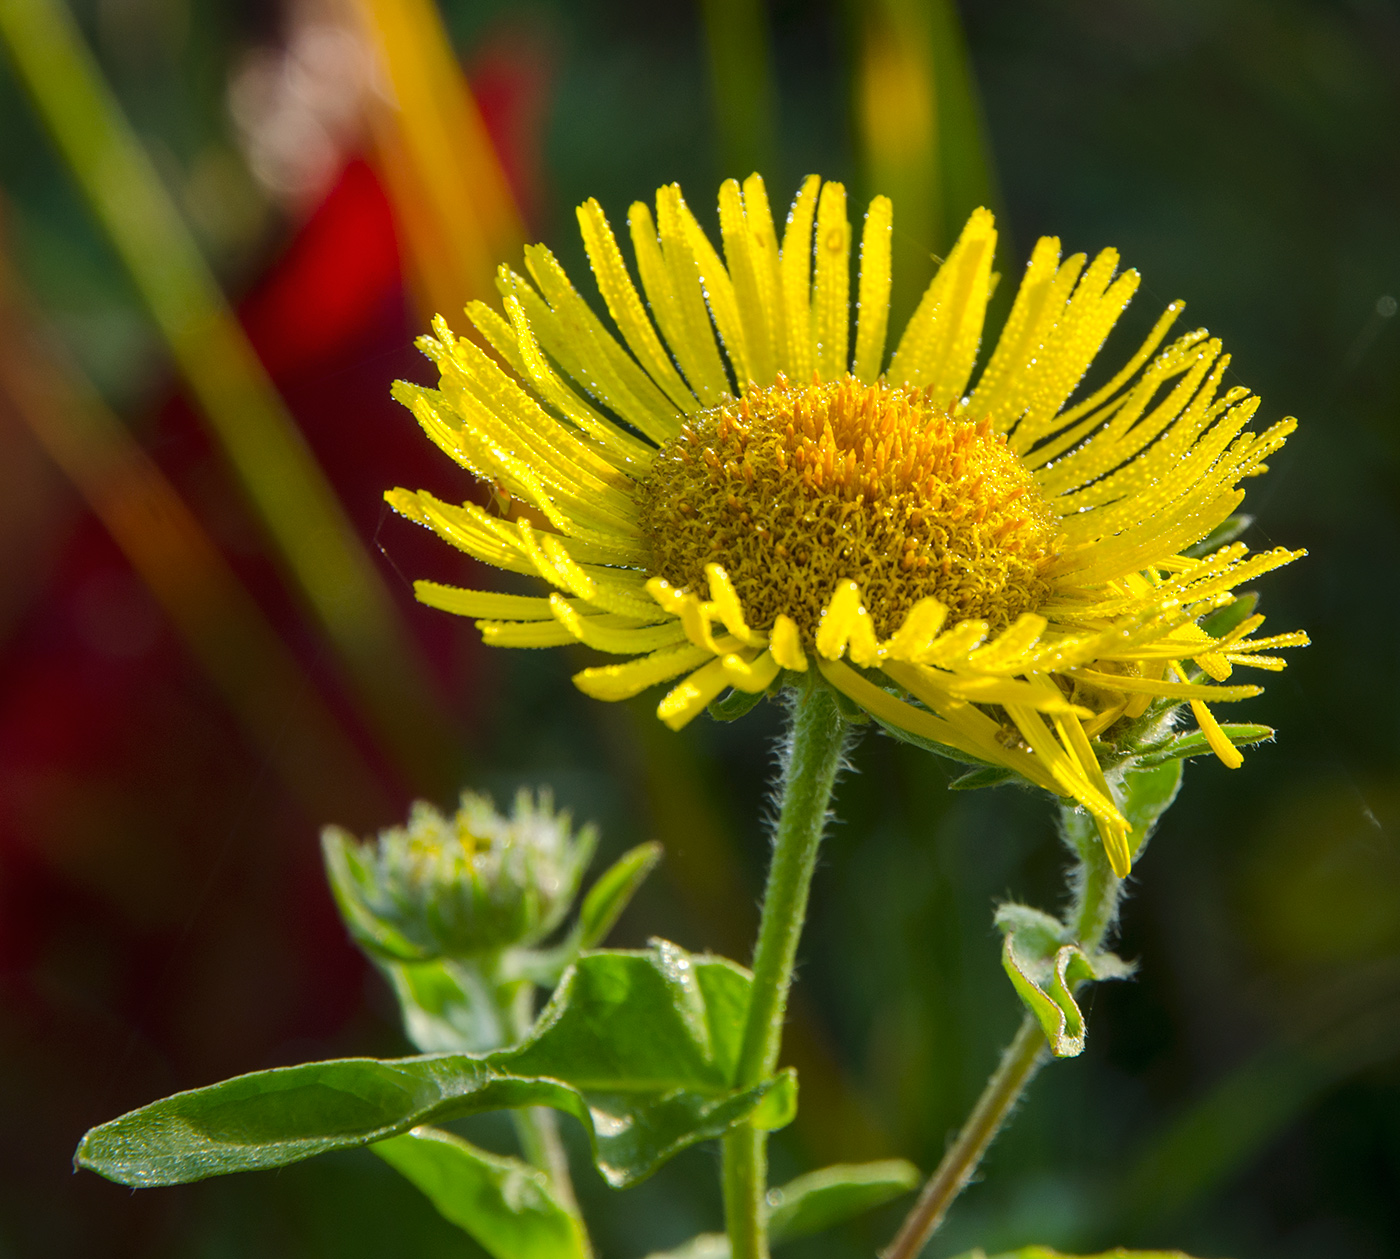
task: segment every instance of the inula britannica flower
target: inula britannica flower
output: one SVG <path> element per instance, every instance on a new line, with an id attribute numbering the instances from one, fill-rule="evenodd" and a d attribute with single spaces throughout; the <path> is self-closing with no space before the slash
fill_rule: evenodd
<path id="1" fill-rule="evenodd" d="M 1237 542 L 1196 558 L 1187 552 L 1229 518 L 1295 421 L 1247 431 L 1260 400 L 1223 381 L 1229 359 L 1203 329 L 1161 346 L 1183 307 L 1174 302 L 1119 371 L 1080 398 L 1075 391 L 1140 282 L 1112 250 L 1062 259 L 1057 239 L 1038 241 L 999 339 L 976 379 L 997 238 L 990 213 L 975 211 L 887 358 L 892 204 L 877 196 L 865 214 L 851 343 L 851 232 L 843 186 L 808 177 L 792 206 L 780 244 L 761 178 L 720 189 L 721 257 L 673 184 L 628 214 L 640 293 L 596 200 L 578 209 L 584 243 L 617 339 L 543 245 L 525 250 L 529 278 L 501 269 L 504 315 L 478 302 L 466 314 L 496 357 L 438 321 L 421 344 L 442 375 L 437 391 L 400 383 L 395 391 L 445 452 L 495 490 L 502 512 L 396 489 L 389 503 L 478 559 L 554 587 L 539 597 L 417 583 L 421 601 L 475 619 L 488 644 L 532 648 L 578 642 L 630 660 L 583 670 L 574 680 L 587 694 L 614 701 L 670 681 L 657 714 L 679 729 L 727 688 L 753 693 L 810 668 L 880 722 L 1078 801 L 1095 819 L 1117 872 L 1126 874 L 1133 849 L 1094 745 L 1162 699 L 1189 705 L 1212 750 L 1231 767 L 1241 759 L 1209 707 L 1254 696 L 1260 688 L 1230 682 L 1234 667 L 1283 668 L 1271 649 L 1306 642 L 1300 633 L 1257 638 L 1258 615 L 1215 638 L 1197 623 L 1242 584 L 1302 554 L 1280 549 L 1253 556 Z"/>
<path id="2" fill-rule="evenodd" d="M 327 827 L 322 841 L 337 900 L 357 939 L 374 954 L 401 962 L 447 957 L 465 958 L 538 941 L 552 932 L 569 909 L 596 844 L 596 831 L 590 825 L 574 836 L 569 813 L 555 813 L 549 792 L 520 791 L 510 817 L 497 813 L 488 798 L 464 792 L 458 811 L 450 818 L 425 801 L 415 803 L 406 826 L 382 830 L 376 840 L 362 843 L 338 827 Z"/>

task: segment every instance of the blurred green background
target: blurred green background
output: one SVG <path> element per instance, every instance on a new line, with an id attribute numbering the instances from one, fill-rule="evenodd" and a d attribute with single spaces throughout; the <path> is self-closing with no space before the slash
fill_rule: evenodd
<path id="1" fill-rule="evenodd" d="M 413 605 L 406 578 L 463 579 L 470 569 L 381 509 L 380 491 L 400 483 L 460 499 L 473 491 L 386 396 L 395 375 L 430 381 L 410 342 L 445 281 L 415 255 L 414 205 L 393 174 L 405 140 L 375 121 L 386 91 L 349 9 L 326 0 L 85 0 L 72 8 L 106 78 L 246 328 L 382 588 L 393 628 L 420 658 L 399 702 L 387 704 L 300 590 L 220 443 L 201 422 L 143 300 L 37 116 L 11 62 L 0 59 L 0 251 L 6 260 L 0 422 L 0 1256 L 279 1256 L 479 1253 L 368 1153 L 134 1197 L 67 1165 L 82 1130 L 157 1095 L 250 1069 L 347 1053 L 406 1053 L 385 991 L 345 941 L 319 873 L 315 832 L 327 820 L 369 830 L 401 817 L 414 793 L 448 804 L 459 781 L 508 798 L 518 783 L 543 781 L 605 832 L 601 860 L 656 837 L 668 856 L 614 937 L 631 946 L 654 934 L 746 959 L 768 845 L 762 827 L 777 711 L 670 735 L 649 715 L 656 697 L 618 708 L 585 700 L 567 681 L 582 654 L 485 651 L 468 625 Z M 906 312 L 969 209 L 989 200 L 1000 215 L 1004 299 L 1036 236 L 1059 234 L 1068 252 L 1114 244 L 1146 280 L 1109 357 L 1176 297 L 1235 354 L 1231 375 L 1264 395 L 1264 422 L 1295 413 L 1303 426 L 1248 498 L 1251 546 L 1307 546 L 1310 557 L 1262 583 L 1271 629 L 1306 628 L 1316 643 L 1238 714 L 1281 730 L 1238 771 L 1192 761 L 1183 794 L 1136 871 L 1120 951 L 1142 962 L 1137 980 L 1094 990 L 1087 1053 L 1047 1069 L 930 1252 L 1020 1244 L 1178 1246 L 1202 1257 L 1386 1256 L 1400 1253 L 1400 665 L 1395 645 L 1400 511 L 1400 8 L 1386 0 L 1052 0 L 955 8 L 943 0 L 496 3 L 444 0 L 440 10 L 530 238 L 546 240 L 588 292 L 572 207 L 596 195 L 615 223 L 660 184 L 679 179 L 708 225 L 719 179 L 761 166 L 778 205 L 809 170 L 892 196 Z M 816 883 L 787 1055 L 803 1074 L 803 1116 L 774 1142 L 775 1181 L 825 1162 L 902 1154 L 931 1169 L 1019 1019 L 990 920 L 997 897 L 1053 905 L 1062 862 L 1045 802 L 1017 790 L 950 795 L 943 763 L 872 734 L 858 745 Z M 622 1196 L 575 1163 L 600 1254 L 630 1259 L 720 1225 L 716 1151 L 701 1148 Z M 165 516 L 144 532 L 120 511 L 123 489 L 170 489 L 193 513 L 185 583 L 160 585 Z M 893 1232 L 899 1206 L 840 1232 L 791 1246 L 793 1258 L 869 1254 Z M 65 477 L 35 437 L 73 441 Z M 481 1122 L 475 1138 L 508 1147 L 508 1125 Z M 436 149 L 420 181 L 463 160 Z"/>

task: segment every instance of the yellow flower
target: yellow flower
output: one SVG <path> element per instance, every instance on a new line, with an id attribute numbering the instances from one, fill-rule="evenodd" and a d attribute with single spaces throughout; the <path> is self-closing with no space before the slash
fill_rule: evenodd
<path id="1" fill-rule="evenodd" d="M 488 644 L 533 648 L 578 642 L 631 660 L 583 670 L 574 680 L 589 695 L 616 701 L 676 678 L 657 715 L 679 729 L 727 688 L 753 693 L 815 666 L 828 683 L 887 727 L 1016 774 L 1089 810 L 1118 873 L 1127 873 L 1133 846 L 1092 742 L 1150 709 L 1188 702 L 1211 749 L 1232 768 L 1242 760 L 1207 706 L 1257 695 L 1258 686 L 1224 684 L 1235 666 L 1284 667 L 1268 650 L 1307 642 L 1302 633 L 1251 639 L 1262 618 L 1253 616 L 1214 638 L 1197 621 L 1233 599 L 1231 589 L 1302 554 L 1279 549 L 1252 557 L 1236 542 L 1198 559 L 1187 554 L 1236 510 L 1241 479 L 1262 472 L 1296 422 L 1246 431 L 1259 399 L 1221 383 L 1229 360 L 1204 330 L 1186 333 L 1153 357 L 1182 308 L 1174 302 L 1121 370 L 1078 401 L 1069 400 L 1140 282 L 1112 250 L 1062 259 L 1057 239 L 1038 241 L 996 347 L 972 385 L 989 294 L 996 234 L 988 211 L 974 212 L 886 363 L 892 206 L 876 196 L 865 216 L 851 354 L 850 229 L 843 186 L 809 176 L 793 204 L 780 246 L 761 178 L 720 189 L 721 258 L 673 184 L 628 215 L 643 300 L 596 200 L 577 212 L 596 283 L 625 349 L 542 245 L 525 250 L 530 280 L 501 268 L 505 316 L 477 302 L 466 313 L 500 361 L 438 321 L 421 345 L 442 374 L 439 390 L 395 386 L 435 442 L 495 491 L 500 513 L 397 488 L 386 497 L 396 509 L 487 564 L 547 581 L 547 598 L 416 584 L 421 601 L 475 619 Z"/>

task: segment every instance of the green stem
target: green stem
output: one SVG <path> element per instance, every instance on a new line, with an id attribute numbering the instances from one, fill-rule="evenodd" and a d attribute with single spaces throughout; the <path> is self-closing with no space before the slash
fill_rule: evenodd
<path id="1" fill-rule="evenodd" d="M 941 1223 L 949 1207 L 970 1180 L 985 1153 L 1045 1059 L 1046 1039 L 1034 1015 L 1027 1014 L 955 1141 L 924 1188 L 890 1246 L 882 1252 L 881 1259 L 915 1259 Z M 1106 853 L 1094 830 L 1071 806 L 1063 806 L 1063 828 L 1079 860 L 1069 879 L 1074 897 L 1064 922 L 1072 928 L 1075 941 L 1088 954 L 1096 953 L 1114 923 L 1124 884 L 1112 871 Z"/>
<path id="2" fill-rule="evenodd" d="M 984 1154 L 1044 1059 L 1046 1039 L 1033 1015 L 1027 1014 L 959 1135 L 924 1188 L 891 1245 L 882 1254 L 882 1259 L 915 1259 L 943 1219 L 950 1205 L 970 1180 Z"/>
<path id="3" fill-rule="evenodd" d="M 735 1076 L 736 1087 L 749 1088 L 768 1077 L 776 1068 L 797 947 L 805 917 L 810 884 L 848 729 L 829 690 L 810 675 L 792 700 L 789 741 L 782 775 L 780 811 L 754 958 L 750 1004 Z M 767 1259 L 766 1193 L 766 1134 L 742 1124 L 725 1137 L 723 1182 L 732 1259 Z"/>
<path id="4" fill-rule="evenodd" d="M 524 1159 L 548 1177 L 553 1194 L 560 1205 L 581 1221 L 581 1214 L 573 1188 L 567 1155 L 560 1136 L 555 1112 L 548 1107 L 536 1106 L 512 1110 L 512 1119 Z M 510 1028 L 512 1043 L 520 1043 L 528 1034 L 534 1022 L 534 984 L 521 982 L 501 1005 L 504 1023 Z"/>

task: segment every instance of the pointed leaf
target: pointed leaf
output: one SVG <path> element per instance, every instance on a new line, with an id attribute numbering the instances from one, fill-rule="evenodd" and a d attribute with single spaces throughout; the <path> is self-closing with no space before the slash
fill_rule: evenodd
<path id="1" fill-rule="evenodd" d="M 743 717 L 768 695 L 766 691 L 748 692 L 736 689 L 730 690 L 709 704 L 707 710 L 713 719 L 722 722 L 733 722 Z"/>
<path id="2" fill-rule="evenodd" d="M 1157 767 L 1129 772 L 1124 775 L 1121 808 L 1132 828 L 1133 855 L 1135 860 L 1140 856 L 1160 819 L 1174 801 L 1179 791 L 1183 775 L 1182 761 L 1175 758 Z"/>
<path id="3" fill-rule="evenodd" d="M 802 1176 L 768 1193 L 770 1237 L 775 1244 L 827 1230 L 912 1190 L 922 1179 L 918 1168 L 905 1160 L 895 1159 L 854 1165 L 834 1165 Z"/>
<path id="4" fill-rule="evenodd" d="M 718 1233 L 707 1233 L 698 1235 L 680 1246 L 665 1252 L 654 1252 L 645 1259 L 730 1259 L 731 1251 L 727 1235 Z"/>
<path id="5" fill-rule="evenodd" d="M 348 1059 L 254 1073 L 158 1101 L 90 1131 L 78 1147 L 75 1162 L 117 1182 L 139 1187 L 182 1183 L 220 1174 L 286 1165 L 323 1152 L 372 1144 L 426 1123 L 504 1108 L 544 1104 L 571 1113 L 585 1126 L 600 1173 L 617 1188 L 637 1182 L 687 1145 L 721 1135 L 742 1119 L 769 1130 L 790 1123 L 796 1107 L 796 1081 L 790 1070 L 741 1092 L 730 1088 L 752 979 L 741 968 L 723 959 L 693 955 L 660 941 L 649 952 L 600 952 L 585 955 L 566 973 L 530 1038 L 516 1048 L 478 1055 L 453 1054 L 387 1061 Z"/>
<path id="6" fill-rule="evenodd" d="M 1252 615 L 1258 603 L 1259 597 L 1256 592 L 1246 592 L 1239 595 L 1229 604 L 1203 617 L 1200 623 L 1202 628 L 1213 637 L 1221 638 Z"/>
<path id="7" fill-rule="evenodd" d="M 578 944 L 581 949 L 592 949 L 604 940 L 640 886 L 660 859 L 663 851 L 660 843 L 650 842 L 637 846 L 626 853 L 597 879 L 584 898 L 580 911 L 578 931 Z"/>
<path id="8" fill-rule="evenodd" d="M 369 1147 L 421 1190 L 444 1217 L 468 1233 L 495 1259 L 589 1259 L 590 1251 L 581 1223 L 554 1197 L 546 1174 L 516 1159 L 488 1153 L 449 1133 L 425 1126 Z"/>
<path id="9" fill-rule="evenodd" d="M 1233 541 L 1252 525 L 1254 517 L 1242 513 L 1229 516 L 1200 542 L 1186 549 L 1184 554 L 1193 558 L 1202 558 Z"/>
<path id="10" fill-rule="evenodd" d="M 364 851 L 355 837 L 339 827 L 329 826 L 323 830 L 321 839 L 324 862 L 333 894 L 342 917 L 357 944 L 372 957 L 396 958 L 406 961 L 418 961 L 424 957 L 424 950 L 367 909 L 365 893 L 374 888 L 374 875 L 365 865 Z"/>
<path id="11" fill-rule="evenodd" d="M 1018 776 L 1010 769 L 991 766 L 968 771 L 949 783 L 949 789 L 958 791 L 971 790 L 999 786 L 1016 780 Z"/>
<path id="12" fill-rule="evenodd" d="M 1175 737 L 1149 750 L 1135 759 L 1135 764 L 1142 769 L 1156 768 L 1171 760 L 1179 760 L 1202 755 L 1214 755 L 1203 732 L 1198 729 Z M 1223 723 L 1220 727 L 1228 740 L 1236 747 L 1244 747 L 1270 741 L 1275 737 L 1275 730 L 1267 726 L 1249 723 Z"/>
<path id="13" fill-rule="evenodd" d="M 1191 1259 L 1181 1251 L 1133 1251 L 1117 1248 L 1091 1256 L 1070 1256 L 1048 1247 L 1033 1244 L 1011 1252 L 1007 1252 L 989 1257 L 982 1249 L 975 1249 L 962 1255 L 957 1259 Z"/>

